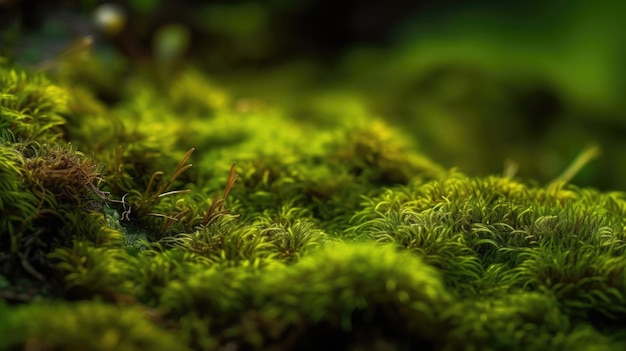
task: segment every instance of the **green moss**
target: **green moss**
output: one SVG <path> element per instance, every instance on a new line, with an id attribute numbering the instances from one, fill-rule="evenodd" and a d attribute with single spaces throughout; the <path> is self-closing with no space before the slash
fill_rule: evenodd
<path id="1" fill-rule="evenodd" d="M 274 320 L 279 325 L 287 323 L 293 325 L 288 330 L 303 328 L 301 337 L 313 344 L 323 342 L 321 337 L 331 337 L 344 347 L 351 347 L 373 341 L 367 338 L 376 336 L 385 339 L 402 340 L 413 347 L 438 344 L 441 334 L 432 334 L 433 330 L 442 330 L 441 315 L 452 302 L 452 297 L 442 284 L 439 273 L 416 257 L 397 252 L 393 247 L 371 244 L 337 244 L 308 256 L 293 266 L 283 270 L 272 272 L 262 279 L 262 283 L 255 295 L 257 305 L 263 315 Z M 280 337 L 290 338 L 288 334 Z"/>
<path id="2" fill-rule="evenodd" d="M 131 307 L 123 307 L 96 302 L 58 303 L 36 304 L 18 307 L 8 307 L 0 305 L 3 311 L 0 315 L 6 316 L 0 327 L 3 337 L 0 341 L 0 349 L 24 349 L 33 348 L 63 350 L 88 349 L 93 350 L 136 350 L 142 348 L 146 348 L 154 350 L 187 350 L 174 333 L 165 331 L 150 320 L 150 311 Z"/>
<path id="3" fill-rule="evenodd" d="M 451 328 L 449 349 L 484 350 L 504 350 L 509 349 L 532 350 L 565 349 L 571 348 L 576 350 L 607 349 L 614 347 L 621 347 L 622 343 L 612 341 L 593 328 L 576 326 L 571 321 L 559 308 L 558 302 L 553 295 L 533 292 L 514 292 L 501 296 L 494 296 L 487 299 L 478 297 L 458 304 L 447 315 Z M 593 339 L 596 344 L 589 341 Z"/>
<path id="4" fill-rule="evenodd" d="M 0 130 L 7 131 L 17 140 L 21 141 L 44 140 L 56 140 L 61 133 L 60 128 L 65 122 L 62 114 L 68 111 L 68 93 L 60 87 L 51 83 L 44 76 L 0 67 Z"/>
<path id="5" fill-rule="evenodd" d="M 0 277 L 4 278 L 0 299 L 23 306 L 0 305 L 0 332 L 12 335 L 0 347 L 70 349 L 78 345 L 97 349 L 315 349 L 331 347 L 344 349 L 523 350 L 621 348 L 626 338 L 620 327 L 626 319 L 624 240 L 626 197 L 623 192 L 602 192 L 567 184 L 586 162 L 577 163 L 548 186 L 500 175 L 478 177 L 443 168 L 423 154 L 407 133 L 372 115 L 356 95 L 316 93 L 302 104 L 278 105 L 256 98 L 238 99 L 194 69 L 185 69 L 167 86 L 137 74 L 120 83 L 118 100 L 114 105 L 98 96 L 97 85 L 67 74 L 56 86 L 42 76 L 3 69 L 0 74 L 2 85 L 0 139 Z"/>
<path id="6" fill-rule="evenodd" d="M 14 149 L 4 144 L 0 144 L 0 210 L 3 214 L 0 218 L 0 230 L 2 242 L 3 252 L 18 252 L 20 240 L 24 232 L 31 227 L 29 223 L 36 214 L 38 201 L 36 197 L 31 193 L 24 191 L 24 187 L 22 181 L 21 169 L 23 166 L 23 159 L 19 153 Z"/>
<path id="7" fill-rule="evenodd" d="M 171 103 L 172 108 L 177 111 L 189 115 L 211 116 L 214 112 L 223 108 L 229 104 L 230 97 L 228 93 L 210 83 L 201 73 L 197 71 L 187 70 L 175 79 L 174 83 L 169 86 L 167 91 L 168 99 Z"/>
<path id="8" fill-rule="evenodd" d="M 75 241 L 71 247 L 57 249 L 47 256 L 56 262 L 57 272 L 64 280 L 63 285 L 67 295 L 77 298 L 91 298 L 95 296 L 99 296 L 110 299 L 120 295 L 130 295 L 132 286 L 128 258 L 124 250 L 111 247 L 96 247 L 81 241 Z"/>

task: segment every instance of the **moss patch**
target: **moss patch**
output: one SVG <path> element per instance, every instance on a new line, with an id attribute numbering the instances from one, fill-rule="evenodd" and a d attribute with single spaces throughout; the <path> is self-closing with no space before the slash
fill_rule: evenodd
<path id="1" fill-rule="evenodd" d="M 237 99 L 193 69 L 183 70 L 176 84 L 164 88 L 137 73 L 125 82 L 120 100 L 111 105 L 92 96 L 88 85 L 77 80 L 49 78 L 3 67 L 0 71 L 0 295 L 0 335 L 5 335 L 0 348 L 73 349 L 78 346 L 95 350 L 150 349 L 303 349 L 554 350 L 620 349 L 626 346 L 626 262 L 624 257 L 626 198 L 624 192 L 601 192 L 568 184 L 569 175 L 546 186 L 508 176 L 475 177 L 443 168 L 423 154 L 408 135 L 356 105 L 354 97 L 339 94 L 306 112 L 317 116 L 300 122 L 295 109 L 252 99 Z"/>

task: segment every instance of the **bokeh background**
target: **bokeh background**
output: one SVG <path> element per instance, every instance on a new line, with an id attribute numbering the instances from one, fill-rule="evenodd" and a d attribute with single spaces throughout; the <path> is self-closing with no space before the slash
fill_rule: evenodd
<path id="1" fill-rule="evenodd" d="M 291 118 L 302 121 L 342 118 L 342 114 L 365 113 L 376 115 L 395 126 L 418 144 L 419 150 L 446 167 L 456 167 L 472 176 L 500 173 L 517 167 L 516 175 L 545 184 L 559 175 L 587 146 L 596 145 L 602 153 L 578 173 L 572 183 L 604 189 L 626 190 L 626 51 L 626 2 L 569 0 L 491 1 L 434 0 L 385 2 L 370 0 L 163 1 L 147 0 L 122 1 L 0 0 L 0 54 L 8 63 L 37 68 L 48 68 L 55 58 L 90 52 L 100 72 L 80 71 L 72 79 L 85 81 L 101 100 L 114 105 L 125 91 L 117 88 L 129 73 L 157 66 L 159 73 L 154 84 L 170 84 L 179 68 L 192 65 L 233 96 L 283 108 Z"/>

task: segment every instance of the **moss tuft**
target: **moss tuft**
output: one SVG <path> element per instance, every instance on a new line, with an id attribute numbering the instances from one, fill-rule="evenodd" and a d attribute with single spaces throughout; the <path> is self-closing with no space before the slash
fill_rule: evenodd
<path id="1" fill-rule="evenodd" d="M 68 350 L 84 349 L 105 351 L 110 350 L 135 350 L 145 348 L 153 350 L 189 350 L 180 342 L 176 334 L 159 328 L 151 319 L 150 311 L 137 308 L 122 307 L 98 302 L 79 302 L 75 303 L 41 303 L 17 307 L 6 307 L 0 303 L 1 316 L 8 316 L 0 324 L 0 331 L 3 337 L 0 341 L 0 349 L 23 349 Z"/>

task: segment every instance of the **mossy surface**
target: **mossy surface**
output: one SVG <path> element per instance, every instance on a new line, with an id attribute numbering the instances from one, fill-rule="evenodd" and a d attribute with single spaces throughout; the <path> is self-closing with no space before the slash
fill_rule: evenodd
<path id="1" fill-rule="evenodd" d="M 74 77 L 95 68 L 85 64 L 66 75 L 61 69 L 50 77 L 13 67 L 0 67 L 0 336 L 0 349 L 185 350 L 312 350 L 321 348 L 355 350 L 610 350 L 626 348 L 626 279 L 625 238 L 626 194 L 577 187 L 560 178 L 547 186 L 508 175 L 477 177 L 444 168 L 424 154 L 403 131 L 372 114 L 351 95 L 318 95 L 303 119 L 297 109 L 252 98 L 237 98 L 195 69 L 183 69 L 168 87 L 155 83 L 147 75 L 133 74 L 119 89 L 120 100 L 110 104 L 94 95 L 92 86 Z"/>

